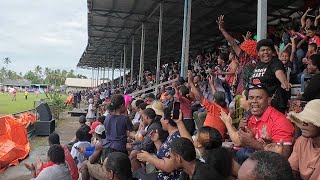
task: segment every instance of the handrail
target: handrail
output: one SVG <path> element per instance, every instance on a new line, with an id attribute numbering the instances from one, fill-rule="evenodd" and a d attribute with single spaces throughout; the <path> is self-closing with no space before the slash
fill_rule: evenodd
<path id="1" fill-rule="evenodd" d="M 150 90 L 155 89 L 162 86 L 169 84 L 178 80 L 178 78 L 171 80 L 161 83 L 157 85 L 151 86 L 153 87 L 146 88 L 136 92 L 134 92 L 130 94 L 129 95 L 133 97 L 134 96 L 138 95 Z"/>

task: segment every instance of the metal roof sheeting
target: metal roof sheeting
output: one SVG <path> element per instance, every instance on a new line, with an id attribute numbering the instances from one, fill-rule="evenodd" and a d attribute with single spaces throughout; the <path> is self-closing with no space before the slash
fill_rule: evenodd
<path id="1" fill-rule="evenodd" d="M 112 57 L 115 56 L 115 69 L 120 67 L 120 52 L 125 44 L 127 45 L 127 55 L 126 68 L 130 67 L 131 55 L 131 40 L 134 34 L 135 41 L 134 58 L 134 69 L 137 70 L 139 66 L 141 27 L 139 28 L 144 21 L 146 26 L 145 57 L 145 67 L 151 66 L 155 67 L 156 62 L 159 12 L 156 8 L 160 1 L 156 0 L 88 0 L 88 43 L 86 48 L 81 57 L 77 66 L 82 68 L 95 67 L 111 67 Z M 193 0 L 192 5 L 192 14 L 190 44 L 190 52 L 194 52 L 200 49 L 207 48 L 212 48 L 223 39 L 222 35 L 219 31 L 215 21 L 219 15 L 224 14 L 225 18 L 227 31 L 244 33 L 249 30 L 255 31 L 257 18 L 257 0 L 217 0 L 213 1 L 209 0 Z M 167 62 L 173 59 L 179 61 L 181 50 L 184 0 L 164 0 L 162 44 L 162 49 L 161 62 Z M 301 15 L 301 9 L 304 4 L 304 0 L 290 0 L 274 1 L 268 0 L 268 23 L 275 23 L 282 17 L 284 21 L 291 19 L 289 17 L 299 11 Z M 153 14 L 149 17 L 152 12 Z"/>

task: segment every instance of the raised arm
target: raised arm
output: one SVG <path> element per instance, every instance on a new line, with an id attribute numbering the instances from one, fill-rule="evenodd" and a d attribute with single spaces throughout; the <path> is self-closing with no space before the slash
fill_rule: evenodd
<path id="1" fill-rule="evenodd" d="M 220 15 L 216 21 L 218 25 L 219 29 L 222 33 L 226 40 L 228 41 L 235 52 L 238 57 L 241 51 L 240 47 L 238 45 L 233 37 L 228 33 L 227 32 L 224 28 L 224 15 Z"/>
<path id="2" fill-rule="evenodd" d="M 302 28 L 304 28 L 306 24 L 306 18 L 308 14 L 312 9 L 309 7 L 306 11 L 301 18 L 301 20 L 300 20 Z"/>
<path id="3" fill-rule="evenodd" d="M 192 137 L 186 128 L 183 122 L 183 116 L 181 111 L 180 109 L 179 119 L 176 120 L 175 118 L 174 120 L 176 123 L 181 137 L 182 137 L 189 139 L 192 143 L 193 141 Z"/>
<path id="4" fill-rule="evenodd" d="M 193 76 L 191 71 L 188 71 L 188 83 L 191 88 L 191 92 L 194 94 L 195 98 L 201 102 L 202 102 L 203 96 L 195 86 L 194 82 L 193 81 Z"/>
<path id="5" fill-rule="evenodd" d="M 213 75 L 210 74 L 209 79 L 209 84 L 213 95 L 214 93 L 215 95 L 216 89 L 216 88 L 214 84 L 214 79 Z"/>
<path id="6" fill-rule="evenodd" d="M 319 15 L 315 18 L 314 24 L 315 28 L 316 26 L 317 28 L 319 23 L 318 22 L 320 18 L 320 15 Z"/>
<path id="7" fill-rule="evenodd" d="M 238 132 L 237 131 L 233 125 L 232 124 L 232 119 L 229 112 L 229 114 L 227 114 L 222 110 L 221 109 L 220 116 L 221 120 L 223 121 L 226 126 L 228 133 L 231 139 L 235 146 L 241 146 L 241 143 Z"/>
<path id="8" fill-rule="evenodd" d="M 296 45 L 295 41 L 296 37 L 292 37 L 290 38 L 292 46 L 290 58 L 290 61 L 293 62 L 295 58 L 296 50 Z"/>

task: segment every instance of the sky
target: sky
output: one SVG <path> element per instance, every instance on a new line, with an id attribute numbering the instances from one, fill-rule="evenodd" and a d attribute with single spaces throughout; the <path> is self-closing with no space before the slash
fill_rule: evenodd
<path id="1" fill-rule="evenodd" d="M 0 0 L 0 60 L 1 60 L 0 67 L 6 66 L 1 61 L 8 56 L 12 62 L 7 68 L 25 74 L 28 70 L 32 70 L 38 65 L 42 67 L 48 67 L 52 69 L 64 69 L 68 71 L 73 68 L 77 74 L 79 73 L 91 77 L 91 71 L 75 68 L 87 44 L 88 35 L 87 32 L 87 0 Z M 115 77 L 118 77 L 118 72 L 115 72 Z"/>

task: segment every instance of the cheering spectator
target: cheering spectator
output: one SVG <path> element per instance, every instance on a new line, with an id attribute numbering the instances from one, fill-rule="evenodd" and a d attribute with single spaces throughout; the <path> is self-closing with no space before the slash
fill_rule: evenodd
<path id="1" fill-rule="evenodd" d="M 36 177 L 35 167 L 33 164 L 29 165 L 30 164 L 25 164 L 26 167 L 30 170 L 32 175 L 32 179 L 30 180 L 57 180 L 55 179 L 64 180 L 71 180 L 71 177 L 68 165 L 65 162 L 65 155 L 64 150 L 60 145 L 56 144 L 50 147 L 48 151 L 48 161 L 53 163 L 54 164 L 49 167 L 45 168 L 44 170 L 40 172 L 38 176 Z"/>
<path id="2" fill-rule="evenodd" d="M 214 77 L 210 76 L 209 81 L 212 91 L 214 95 L 214 101 L 213 103 L 209 102 L 206 98 L 203 97 L 195 86 L 193 82 L 193 78 L 191 73 L 189 70 L 188 77 L 188 82 L 191 87 L 191 92 L 194 94 L 195 98 L 200 100 L 201 104 L 207 112 L 207 115 L 203 125 L 212 127 L 216 129 L 220 132 L 223 138 L 226 132 L 226 128 L 223 122 L 221 121 L 220 116 L 220 112 L 222 109 L 227 112 L 228 111 L 227 107 L 227 103 L 225 101 L 225 95 L 223 92 L 219 91 L 216 92 L 215 89 L 213 82 L 213 78 Z"/>
<path id="3" fill-rule="evenodd" d="M 274 45 L 271 39 L 261 39 L 257 44 L 257 49 L 260 59 L 257 63 L 257 65 L 252 76 L 252 82 L 257 80 L 264 84 L 268 91 L 268 93 L 272 98 L 271 102 L 271 106 L 275 108 L 284 114 L 287 107 L 288 99 L 287 91 L 291 88 L 291 86 L 286 77 L 284 67 L 282 63 L 279 59 L 273 57 L 273 51 Z"/>

